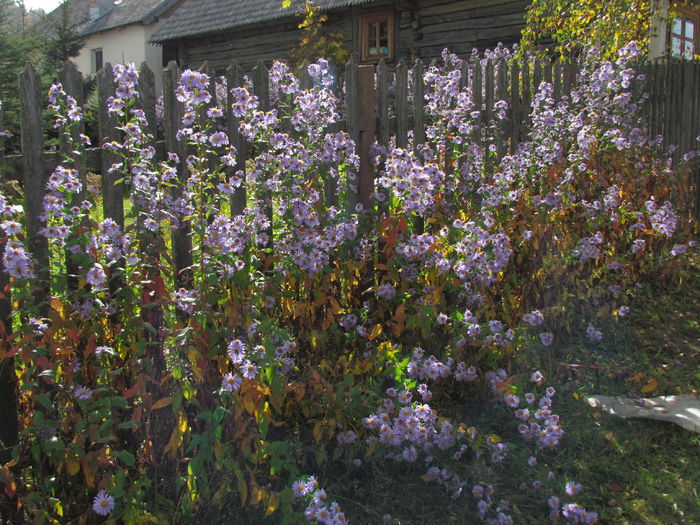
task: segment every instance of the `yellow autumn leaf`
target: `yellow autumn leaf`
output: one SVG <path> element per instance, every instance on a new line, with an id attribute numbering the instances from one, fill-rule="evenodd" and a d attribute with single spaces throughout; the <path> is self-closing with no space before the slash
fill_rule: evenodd
<path id="1" fill-rule="evenodd" d="M 173 398 L 172 396 L 168 396 L 159 400 L 155 403 L 152 406 L 152 410 L 157 410 L 168 406 L 169 405 L 173 402 Z"/>
<path id="2" fill-rule="evenodd" d="M 279 507 L 280 500 L 278 495 L 274 493 L 270 493 L 266 505 L 265 516 L 268 516 L 274 513 Z"/>

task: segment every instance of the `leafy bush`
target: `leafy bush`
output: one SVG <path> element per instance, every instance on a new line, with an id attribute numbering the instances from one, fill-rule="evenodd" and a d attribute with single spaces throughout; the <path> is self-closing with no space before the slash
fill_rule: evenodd
<path id="1" fill-rule="evenodd" d="M 328 505 L 312 473 L 331 461 L 349 461 L 360 448 L 367 460 L 426 461 L 425 481 L 441 483 L 456 497 L 470 491 L 479 501 L 476 512 L 484 519 L 508 522 L 507 505 L 496 503 L 492 488 L 479 483 L 492 464 L 508 459 L 509 447 L 499 437 L 437 415 L 450 399 L 474 396 L 473 383 L 483 376 L 506 413 L 514 411 L 528 456 L 545 455 L 565 434 L 552 405 L 554 393 L 537 374 L 526 394 L 527 381 L 495 370 L 505 357 L 527 344 L 552 345 L 569 333 L 585 331 L 592 341 L 604 336 L 596 327 L 602 318 L 626 314 L 625 296 L 650 272 L 672 272 L 689 247 L 690 220 L 684 213 L 682 167 L 673 166 L 657 139 L 650 140 L 633 87 L 635 47 L 630 45 L 615 63 L 589 55 L 572 95 L 555 104 L 550 84 L 542 84 L 534 102 L 530 138 L 499 161 L 496 144 L 507 103 L 498 101 L 495 121 L 483 124 L 469 82 L 461 82 L 461 60 L 446 53 L 444 63 L 427 71 L 428 142 L 407 148 L 377 148 L 376 210 L 356 205 L 358 157 L 347 133 L 330 131 L 340 112 L 325 60 L 308 66 L 315 87 L 304 91 L 284 64 L 275 63 L 269 77 L 274 108 L 264 112 L 247 88 L 233 88 L 233 110 L 254 154 L 246 182 L 240 173 L 207 75 L 185 70 L 176 96 L 186 107 L 180 137 L 192 154 L 158 161 L 136 93 L 137 72 L 129 65 L 115 68 L 117 89 L 109 110 L 119 118 L 122 141 L 103 145 L 122 159 L 112 167 L 130 193 L 129 216 L 124 230 L 110 218 L 100 220 L 90 211 L 99 201 L 96 188 L 85 188 L 69 158 L 53 172 L 47 187 L 43 233 L 52 242 L 52 294 L 49 306 L 33 303 L 34 269 L 22 232 L 20 212 L 3 201 L 6 269 L 11 276 L 15 321 L 5 356 L 14 356 L 20 387 L 21 441 L 14 451 L 13 471 L 2 469 L 6 495 L 17 499 L 21 515 L 45 523 L 88 518 L 93 512 L 129 523 L 216 516 L 233 497 L 291 521 L 302 517 L 293 505 L 296 496 L 310 497 L 306 518 L 334 524 L 346 519 L 337 505 Z M 67 129 L 81 118 L 81 109 L 55 84 L 49 94 L 58 125 Z M 550 501 L 551 512 L 573 521 L 595 521 L 595 514 L 564 498 Z M 193 264 L 177 276 L 169 246 L 180 247 L 180 232 L 188 232 Z M 247 191 L 246 210 L 233 216 L 231 199 Z M 459 475 L 451 467 L 467 459 L 480 467 Z M 507 51 L 500 49 L 486 60 L 500 60 Z M 580 490 L 573 485 L 565 489 L 571 498 Z M 313 454 L 303 443 L 318 442 Z"/>

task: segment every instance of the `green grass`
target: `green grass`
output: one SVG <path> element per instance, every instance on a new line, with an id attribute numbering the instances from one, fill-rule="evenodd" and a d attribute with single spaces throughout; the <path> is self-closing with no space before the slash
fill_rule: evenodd
<path id="1" fill-rule="evenodd" d="M 700 435 L 669 423 L 646 420 L 622 420 L 587 405 L 586 397 L 593 394 L 645 396 L 677 394 L 696 394 L 700 383 L 700 270 L 697 259 L 683 278 L 658 280 L 640 291 L 630 304 L 632 311 L 628 317 L 605 327 L 606 339 L 596 346 L 580 338 L 554 349 L 548 354 L 528 352 L 512 363 L 512 373 L 528 374 L 540 367 L 557 391 L 554 407 L 566 432 L 559 447 L 537 454 L 539 465 L 533 469 L 524 465 L 531 450 L 516 433 L 517 424 L 504 406 L 491 403 L 485 393 L 468 403 L 443 398 L 441 405 L 449 406 L 450 415 L 482 430 L 498 433 L 511 447 L 511 457 L 488 473 L 468 460 L 456 468 L 464 478 L 493 483 L 496 499 L 507 499 L 511 504 L 510 512 L 516 523 L 547 523 L 547 498 L 556 493 L 565 502 L 575 501 L 598 513 L 603 523 L 650 524 L 700 523 Z M 383 514 L 390 514 L 392 524 L 446 523 L 479 523 L 475 510 L 476 501 L 469 493 L 454 501 L 443 488 L 421 481 L 422 465 L 410 467 L 389 461 L 367 462 L 359 469 L 341 461 L 319 473 L 322 485 L 340 503 L 352 523 L 382 523 Z M 566 498 L 563 486 L 570 479 L 585 485 L 585 492 L 574 498 Z M 542 480 L 542 489 L 519 489 L 521 481 Z M 546 472 L 550 470 L 556 474 L 555 480 L 546 481 Z M 642 389 L 655 383 L 655 388 L 645 394 Z"/>

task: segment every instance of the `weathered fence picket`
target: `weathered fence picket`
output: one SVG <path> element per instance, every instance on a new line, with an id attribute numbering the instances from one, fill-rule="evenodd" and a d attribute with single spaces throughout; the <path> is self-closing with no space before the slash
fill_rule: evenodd
<path id="1" fill-rule="evenodd" d="M 361 66 L 353 56 L 344 67 L 345 119 L 332 127 L 333 132 L 344 128 L 357 145 L 361 165 L 348 200 L 352 210 L 359 203 L 366 207 L 373 205 L 374 179 L 379 168 L 370 165 L 369 149 L 374 140 L 386 147 L 393 141 L 397 147 L 407 148 L 411 142 L 415 154 L 426 139 L 427 116 L 425 110 L 424 64 L 420 59 L 410 64 L 403 60 L 392 66 L 383 61 L 376 66 Z M 542 81 L 551 82 L 553 99 L 560 101 L 575 88 L 579 67 L 578 63 L 555 61 L 507 62 L 474 54 L 460 65 L 460 87 L 470 89 L 477 123 L 484 126 L 497 124 L 499 132 L 494 145 L 498 154 L 512 153 L 528 134 L 533 97 Z M 26 198 L 27 239 L 37 264 L 35 300 L 47 309 L 49 288 L 49 254 L 47 241 L 38 233 L 47 176 L 58 161 L 58 155 L 44 152 L 42 112 L 45 102 L 39 91 L 39 79 L 30 65 L 21 75 L 22 156 L 5 156 L 4 138 L 0 136 L 0 164 L 2 176 L 22 174 Z M 700 125 L 700 62 L 665 61 L 640 66 L 647 77 L 633 86 L 637 94 L 648 93 L 645 110 L 651 136 L 662 135 L 666 144 L 677 144 L 676 159 L 696 148 Z M 107 64 L 98 76 L 98 148 L 82 150 L 80 134 L 84 132 L 83 123 L 71 128 L 72 148 L 67 136 L 60 137 L 61 153 L 71 157 L 83 183 L 89 170 L 102 173 L 103 214 L 124 226 L 123 185 L 117 183 L 122 171 L 110 169 L 121 160 L 113 149 L 103 145 L 122 139 L 115 116 L 107 110 L 115 88 L 111 65 Z M 166 150 L 179 156 L 178 177 L 183 182 L 187 177 L 187 144 L 176 137 L 184 114 L 183 104 L 176 99 L 174 89 L 181 76 L 178 66 L 172 61 L 163 72 L 163 143 L 157 143 L 155 76 L 145 65 L 141 67 L 138 89 L 140 97 L 139 105 L 149 122 L 144 132 L 153 136 L 157 160 L 164 160 Z M 226 99 L 211 101 L 225 106 L 225 123 L 231 145 L 236 151 L 236 163 L 225 172 L 238 183 L 231 200 L 231 215 L 241 214 L 247 205 L 246 162 L 252 155 L 261 153 L 260 147 L 248 143 L 239 131 L 240 120 L 232 111 L 232 88 L 245 86 L 245 73 L 234 59 L 225 71 Z M 192 248 L 188 227 L 175 223 L 172 234 L 172 246 L 177 286 L 188 287 L 191 282 Z M 252 72 L 253 89 L 263 111 L 270 110 L 269 72 L 265 63 L 259 61 Z M 64 90 L 82 104 L 82 79 L 73 66 L 67 65 L 60 75 Z M 326 181 L 326 202 L 328 206 L 337 205 L 336 181 L 330 178 Z M 315 86 L 305 63 L 297 71 L 302 90 Z M 271 192 L 263 194 L 267 218 L 272 219 Z M 499 101 L 507 102 L 506 119 L 496 119 Z M 10 310 L 6 299 L 0 298 L 0 319 Z M 69 276 L 78 274 L 78 269 L 67 256 L 66 261 Z M 0 291 L 5 290 L 8 280 L 4 272 L 0 272 Z M 415 217 L 414 231 L 422 231 L 422 218 Z M 445 164 L 458 167 L 460 160 L 445 157 Z M 211 91 L 215 91 L 214 71 L 204 66 L 212 81 Z M 273 246 L 273 229 L 268 228 L 269 247 Z M 342 82 L 336 79 L 335 92 L 340 94 Z M 480 140 L 480 134 L 474 134 L 473 140 Z M 0 130 L 2 126 L 2 111 L 0 107 Z"/>
<path id="2" fill-rule="evenodd" d="M 178 156 L 177 172 L 178 180 L 184 183 L 188 176 L 186 164 L 187 149 L 184 141 L 177 140 L 177 131 L 181 126 L 184 110 L 182 103 L 178 101 L 175 95 L 175 90 L 180 78 L 179 66 L 172 60 L 163 72 L 163 100 L 164 122 L 164 138 L 166 150 Z M 192 246 L 189 225 L 179 223 L 173 225 L 171 239 L 176 285 L 187 288 L 192 281 Z M 173 188 L 173 197 L 178 198 L 181 194 Z"/>
<path id="3" fill-rule="evenodd" d="M 36 264 L 35 270 L 36 278 L 33 282 L 33 297 L 36 305 L 43 314 L 48 314 L 50 287 L 49 262 L 49 252 L 47 238 L 39 233 L 43 226 L 40 218 L 43 213 L 43 205 L 47 179 L 47 170 L 43 155 L 44 149 L 42 108 L 43 102 L 39 77 L 31 64 L 27 63 L 19 79 L 20 92 L 21 132 L 24 172 L 23 182 L 24 186 L 24 197 L 25 225 L 30 252 L 33 254 Z"/>
<path id="4" fill-rule="evenodd" d="M 101 154 L 101 190 L 103 205 L 103 214 L 105 218 L 110 218 L 123 228 L 124 224 L 123 191 L 123 185 L 115 183 L 122 177 L 118 171 L 111 168 L 119 162 L 119 157 L 113 148 L 103 146 L 112 142 L 119 142 L 119 130 L 115 129 L 118 124 L 116 116 L 109 111 L 109 99 L 114 95 L 115 87 L 111 63 L 107 63 L 97 77 L 98 101 L 99 108 L 98 129 L 98 145 L 102 147 Z"/>
<path id="5" fill-rule="evenodd" d="M 237 177 L 240 183 L 235 189 L 231 201 L 231 214 L 234 216 L 242 214 L 246 206 L 247 201 L 246 178 L 246 170 L 245 161 L 247 157 L 247 142 L 239 132 L 240 118 L 234 115 L 232 108 L 234 98 L 233 97 L 232 89 L 244 86 L 244 75 L 237 61 L 233 60 L 226 70 L 225 74 L 227 89 L 226 119 L 230 145 L 236 150 L 236 161 L 233 176 Z"/>

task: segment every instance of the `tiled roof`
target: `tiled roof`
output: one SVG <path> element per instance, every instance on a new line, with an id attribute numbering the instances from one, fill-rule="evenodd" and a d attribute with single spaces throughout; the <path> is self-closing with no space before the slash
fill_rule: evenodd
<path id="1" fill-rule="evenodd" d="M 177 0 L 115 0 L 112 8 L 111 2 L 102 1 L 103 4 L 108 4 L 111 8 L 105 14 L 92 21 L 88 20 L 90 10 L 88 0 L 69 0 L 67 7 L 70 11 L 70 18 L 75 21 L 83 21 L 78 30 L 81 35 L 88 35 L 136 23 L 147 24 L 151 22 L 171 6 L 175 4 Z M 51 17 L 60 16 L 60 7 L 47 15 Z"/>
<path id="2" fill-rule="evenodd" d="M 292 5 L 286 9 L 281 6 L 281 0 L 186 0 L 158 30 L 153 35 L 150 41 L 157 42 L 225 30 L 246 25 L 258 23 L 291 16 L 302 11 L 304 4 L 304 0 L 292 0 Z M 324 10 L 370 3 L 374 0 L 317 0 L 315 3 Z"/>

